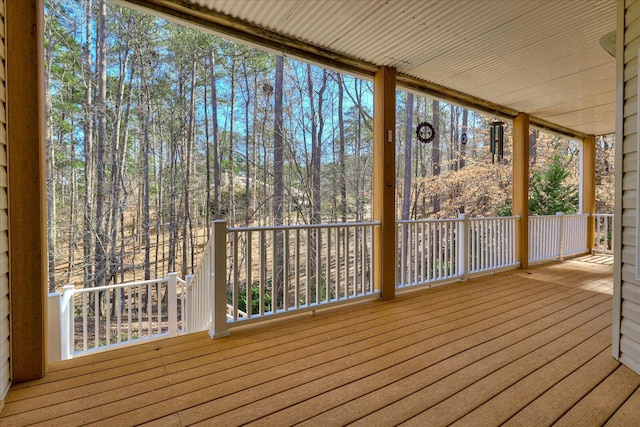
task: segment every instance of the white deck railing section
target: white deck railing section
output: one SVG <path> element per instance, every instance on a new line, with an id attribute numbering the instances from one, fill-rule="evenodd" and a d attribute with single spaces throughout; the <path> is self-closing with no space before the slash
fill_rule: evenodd
<path id="1" fill-rule="evenodd" d="M 464 278 L 470 274 L 494 271 L 518 265 L 515 253 L 515 227 L 519 217 L 504 217 L 469 219 L 462 213 L 458 219 L 423 220 L 411 220 L 397 221 L 398 261 L 397 288 L 430 284 Z"/>
<path id="2" fill-rule="evenodd" d="M 468 270 L 470 274 L 494 271 L 519 265 L 519 263 L 516 258 L 516 227 L 519 217 L 514 217 L 475 218 L 468 220 L 469 224 L 468 230 L 469 242 L 469 266 Z"/>
<path id="3" fill-rule="evenodd" d="M 562 259 L 564 256 L 587 252 L 586 228 L 589 215 L 584 214 L 566 215 L 559 213 L 555 215 L 539 216 L 529 216 L 529 237 L 528 246 L 530 263 L 538 263 L 557 258 Z"/>
<path id="4" fill-rule="evenodd" d="M 297 310 L 306 310 L 374 294 L 373 283 L 373 229 L 379 223 L 369 222 L 365 223 L 355 223 L 266 227 L 245 227 L 228 229 L 227 240 L 227 262 L 228 304 L 231 310 L 230 321 L 240 321 Z"/>
<path id="5" fill-rule="evenodd" d="M 460 245 L 459 240 L 459 230 L 462 220 L 443 219 L 445 220 L 409 220 L 397 221 L 398 263 L 398 272 L 396 282 L 397 288 L 401 288 L 452 279 L 460 276 L 457 252 Z"/>
<path id="6" fill-rule="evenodd" d="M 614 231 L 614 214 L 595 214 L 594 217 L 595 224 L 594 243 L 594 252 L 611 254 L 613 251 L 614 243 L 613 239 Z"/>
<path id="7" fill-rule="evenodd" d="M 85 353 L 155 338 L 176 336 L 181 321 L 178 306 L 178 293 L 182 293 L 184 282 L 174 272 L 167 277 L 160 279 L 92 288 L 76 289 L 72 286 L 64 286 L 60 307 L 61 358 L 66 359 Z"/>
<path id="8" fill-rule="evenodd" d="M 50 362 L 82 354 L 150 339 L 209 329 L 210 336 L 227 336 L 229 325 L 366 298 L 376 298 L 373 282 L 373 235 L 377 222 L 265 227 L 228 228 L 224 221 L 215 221 L 213 234 L 193 275 L 183 281 L 173 273 L 162 279 L 94 288 L 76 289 L 72 286 L 64 286 L 62 294 L 50 294 Z M 398 256 L 396 288 L 435 284 L 516 267 L 516 230 L 519 217 L 467 218 L 462 213 L 458 219 L 397 221 L 397 253 L 390 247 L 389 256 Z M 541 262 L 587 251 L 586 228 L 589 215 L 529 216 L 529 262 Z M 612 251 L 613 215 L 595 214 L 595 251 L 608 252 Z"/>

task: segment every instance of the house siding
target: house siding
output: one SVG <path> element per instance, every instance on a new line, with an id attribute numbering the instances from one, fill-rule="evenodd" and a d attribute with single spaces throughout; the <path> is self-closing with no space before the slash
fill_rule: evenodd
<path id="1" fill-rule="evenodd" d="M 5 29 L 5 0 L 0 0 L 0 178 L 0 300 L 0 401 L 3 400 L 11 384 L 11 366 L 10 317 L 9 268 L 9 238 L 8 215 L 7 148 L 7 139 L 6 88 L 6 73 L 5 60 L 6 56 Z"/>
<path id="2" fill-rule="evenodd" d="M 619 259 L 616 263 L 616 282 L 617 292 L 614 292 L 614 335 L 613 339 L 614 355 L 623 363 L 640 374 L 640 273 L 637 248 L 639 239 L 637 235 L 638 225 L 638 145 L 638 51 L 640 47 L 640 1 L 628 0 L 619 9 L 618 25 L 623 24 L 623 52 L 616 52 L 623 57 L 618 59 L 618 79 L 622 79 L 622 88 L 618 93 L 622 98 L 622 116 L 617 118 L 618 141 L 623 142 L 619 147 L 620 153 L 617 160 L 621 163 L 622 173 L 616 196 L 618 197 L 618 211 L 622 217 L 617 233 L 621 240 L 616 254 Z"/>

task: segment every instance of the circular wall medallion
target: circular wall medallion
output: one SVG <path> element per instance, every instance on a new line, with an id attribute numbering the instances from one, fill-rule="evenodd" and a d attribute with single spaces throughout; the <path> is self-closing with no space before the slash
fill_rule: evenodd
<path id="1" fill-rule="evenodd" d="M 416 133 L 417 137 L 421 142 L 428 143 L 432 141 L 435 136 L 435 129 L 430 123 L 426 122 L 422 122 L 417 126 Z"/>

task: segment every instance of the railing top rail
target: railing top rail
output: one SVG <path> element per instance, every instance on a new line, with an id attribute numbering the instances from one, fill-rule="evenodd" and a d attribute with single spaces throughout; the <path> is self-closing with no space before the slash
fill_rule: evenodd
<path id="1" fill-rule="evenodd" d="M 516 220 L 520 219 L 520 215 L 517 215 L 513 216 L 504 216 L 484 217 L 479 217 L 467 218 L 471 221 L 493 220 L 499 220 L 516 219 Z"/>
<path id="2" fill-rule="evenodd" d="M 461 218 L 443 218 L 441 219 L 432 219 L 410 220 L 396 220 L 396 224 L 408 224 L 423 223 L 446 222 L 458 222 L 464 220 Z M 476 221 L 485 220 L 495 220 L 520 219 L 519 215 L 514 216 L 507 216 L 485 217 L 479 217 L 468 218 L 466 219 Z"/>
<path id="3" fill-rule="evenodd" d="M 555 218 L 559 216 L 561 216 L 557 214 L 552 214 L 554 215 L 529 215 L 529 218 Z M 589 215 L 588 213 L 584 213 L 566 214 L 563 213 L 562 216 L 569 217 L 588 217 Z"/>
<path id="4" fill-rule="evenodd" d="M 594 213 L 593 216 L 602 217 L 613 217 L 614 215 L 615 214 L 605 213 Z"/>
<path id="5" fill-rule="evenodd" d="M 168 282 L 168 277 L 163 278 L 155 279 L 143 281 L 123 283 L 117 284 L 98 287 L 84 288 L 78 289 L 74 289 L 74 293 L 84 293 L 100 291 L 136 286 Z"/>
<path id="6" fill-rule="evenodd" d="M 446 219 L 434 219 L 412 220 L 396 220 L 396 224 L 406 224 L 427 223 L 450 222 L 460 222 L 464 220 L 462 219 L 456 218 L 454 219 L 448 218 Z"/>
<path id="7" fill-rule="evenodd" d="M 240 227 L 228 228 L 227 231 L 230 232 L 262 231 L 293 229 L 306 229 L 329 228 L 351 227 L 366 226 L 379 226 L 381 221 L 374 221 L 372 222 L 357 222 L 349 223 L 351 222 L 322 224 L 299 224 L 293 225 L 271 226 L 260 226 Z"/>

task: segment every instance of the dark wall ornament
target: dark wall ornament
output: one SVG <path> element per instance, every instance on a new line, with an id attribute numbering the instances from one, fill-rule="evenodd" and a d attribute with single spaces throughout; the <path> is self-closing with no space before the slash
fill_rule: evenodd
<path id="1" fill-rule="evenodd" d="M 430 123 L 426 122 L 421 122 L 417 127 L 416 131 L 417 139 L 424 143 L 429 143 L 434 139 L 435 135 L 435 129 Z"/>
<path id="2" fill-rule="evenodd" d="M 490 139 L 490 151 L 492 155 L 492 163 L 495 163 L 496 157 L 498 161 L 502 161 L 504 154 L 504 122 L 500 121 L 495 121 L 491 123 L 489 135 Z"/>

